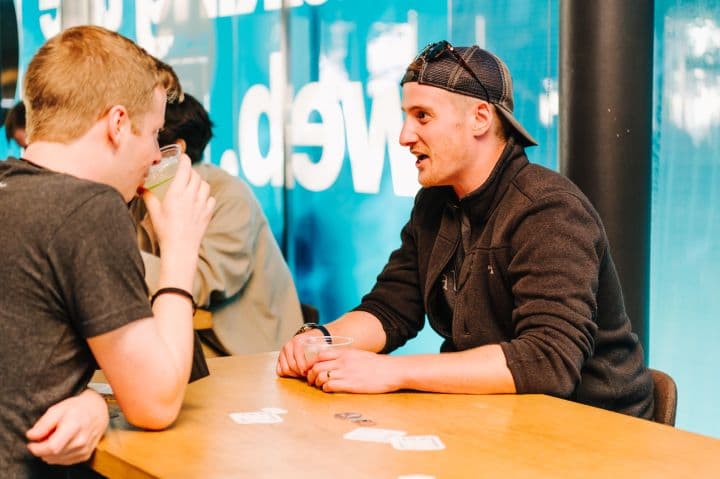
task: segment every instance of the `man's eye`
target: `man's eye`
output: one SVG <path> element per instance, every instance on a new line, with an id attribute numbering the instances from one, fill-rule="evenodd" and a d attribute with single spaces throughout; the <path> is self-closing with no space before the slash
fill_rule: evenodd
<path id="1" fill-rule="evenodd" d="M 421 120 L 425 119 L 427 116 L 427 114 L 426 113 L 422 111 L 418 111 L 416 114 L 416 118 L 420 119 Z"/>

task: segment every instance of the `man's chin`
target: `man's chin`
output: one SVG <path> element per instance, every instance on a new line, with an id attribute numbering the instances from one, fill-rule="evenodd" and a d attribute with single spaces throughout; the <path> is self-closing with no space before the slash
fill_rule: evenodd
<path id="1" fill-rule="evenodd" d="M 432 179 L 427 176 L 420 173 L 418 176 L 418 182 L 422 187 L 426 188 L 434 186 L 438 186 L 432 180 Z"/>

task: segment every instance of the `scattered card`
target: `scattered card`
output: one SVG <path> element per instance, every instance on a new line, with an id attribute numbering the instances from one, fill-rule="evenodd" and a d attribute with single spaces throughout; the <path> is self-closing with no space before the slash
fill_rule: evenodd
<path id="1" fill-rule="evenodd" d="M 345 439 L 370 442 L 391 443 L 393 438 L 402 436 L 406 434 L 405 431 L 377 428 L 359 427 L 347 433 L 343 436 Z"/>
<path id="2" fill-rule="evenodd" d="M 110 385 L 106 383 L 96 382 L 89 382 L 88 387 L 94 390 L 98 393 L 102 395 L 112 395 L 113 391 Z"/>
<path id="3" fill-rule="evenodd" d="M 427 451 L 432 450 L 440 450 L 445 449 L 445 446 L 438 436 L 432 435 L 420 435 L 410 436 L 404 435 L 402 436 L 398 436 L 392 437 L 390 442 L 395 449 L 403 450 Z"/>
<path id="4" fill-rule="evenodd" d="M 252 412 L 244 412 L 230 413 L 229 415 L 233 421 L 239 424 L 270 424 L 279 423 L 283 421 L 281 417 L 275 414 L 264 411 L 256 411 Z"/>

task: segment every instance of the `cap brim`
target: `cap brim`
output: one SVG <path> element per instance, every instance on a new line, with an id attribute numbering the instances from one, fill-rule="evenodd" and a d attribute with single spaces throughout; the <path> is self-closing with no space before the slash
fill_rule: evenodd
<path id="1" fill-rule="evenodd" d="M 512 126 L 516 130 L 518 139 L 523 146 L 536 146 L 538 145 L 537 141 L 533 138 L 509 111 L 501 105 L 497 104 L 494 104 L 497 110 Z"/>

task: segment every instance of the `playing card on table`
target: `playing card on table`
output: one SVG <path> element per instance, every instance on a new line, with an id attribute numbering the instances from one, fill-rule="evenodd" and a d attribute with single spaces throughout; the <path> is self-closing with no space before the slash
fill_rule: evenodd
<path id="1" fill-rule="evenodd" d="M 391 443 L 394 448 L 400 450 L 414 450 L 419 451 L 440 450 L 445 449 L 445 446 L 441 440 L 435 435 L 424 435 L 408 436 L 404 435 L 402 436 L 397 436 L 392 438 Z"/>
<path id="2" fill-rule="evenodd" d="M 276 414 L 264 411 L 255 411 L 253 412 L 238 412 L 229 414 L 233 421 L 239 424 L 268 424 L 279 423 L 284 420 Z"/>
<path id="3" fill-rule="evenodd" d="M 404 435 L 407 432 L 397 430 L 363 427 L 359 427 L 347 433 L 343 437 L 346 439 L 370 442 L 391 443 L 392 438 Z"/>
<path id="4" fill-rule="evenodd" d="M 113 391 L 110 385 L 106 383 L 96 382 L 90 382 L 87 386 L 102 395 L 112 395 Z"/>

